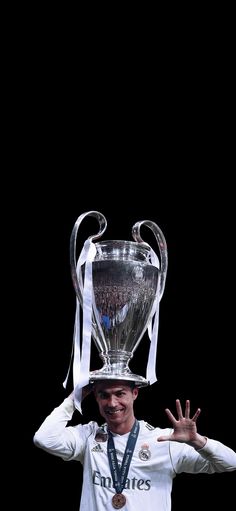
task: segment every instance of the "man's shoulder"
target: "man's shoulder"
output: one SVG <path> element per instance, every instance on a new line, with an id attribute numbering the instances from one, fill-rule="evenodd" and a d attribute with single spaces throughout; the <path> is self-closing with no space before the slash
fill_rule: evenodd
<path id="1" fill-rule="evenodd" d="M 90 436 L 91 434 L 95 434 L 97 430 L 99 427 L 97 422 L 95 421 L 90 421 L 87 423 L 81 423 L 76 425 L 71 428 L 74 430 L 78 430 L 79 433 L 84 435 L 86 437 Z"/>
<path id="2" fill-rule="evenodd" d="M 152 431 L 156 429 L 156 427 L 145 421 L 141 421 L 143 425 L 143 427 L 145 430 Z"/>
<path id="3" fill-rule="evenodd" d="M 141 420 L 140 422 L 139 420 L 141 427 L 141 431 L 144 433 L 148 433 L 148 431 L 151 435 L 153 432 L 154 436 L 157 432 L 160 436 L 160 434 L 170 434 L 170 428 L 162 428 L 155 426 L 154 426 L 148 422 L 143 420 Z"/>

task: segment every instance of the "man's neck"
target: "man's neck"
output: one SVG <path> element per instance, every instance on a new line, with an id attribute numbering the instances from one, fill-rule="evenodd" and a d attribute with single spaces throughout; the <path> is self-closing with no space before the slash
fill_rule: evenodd
<path id="1" fill-rule="evenodd" d="M 108 428 L 112 433 L 122 435 L 126 434 L 130 432 L 133 426 L 135 421 L 135 417 L 133 416 L 129 421 L 125 422 L 115 425 L 114 424 L 108 425 Z"/>

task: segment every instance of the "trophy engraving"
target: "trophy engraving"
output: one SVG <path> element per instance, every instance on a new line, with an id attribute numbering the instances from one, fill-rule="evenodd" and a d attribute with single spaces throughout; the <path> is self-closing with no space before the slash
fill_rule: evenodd
<path id="1" fill-rule="evenodd" d="M 135 241 L 110 240 L 96 242 L 92 263 L 92 282 L 90 291 L 86 288 L 85 271 L 85 261 L 81 260 L 81 266 L 78 270 L 78 261 L 76 261 L 76 239 L 79 226 L 85 216 L 93 216 L 97 218 L 100 226 L 99 233 L 89 237 L 90 242 L 101 237 L 106 228 L 106 219 L 100 212 L 90 211 L 80 216 L 75 224 L 71 236 L 70 255 L 72 278 L 75 290 L 82 310 L 86 301 L 86 292 L 92 292 L 91 329 L 91 336 L 97 348 L 103 364 L 102 368 L 89 372 L 89 379 L 90 383 L 100 380 L 109 379 L 116 379 L 133 381 L 138 386 L 148 385 L 149 381 L 142 376 L 132 373 L 129 367 L 129 363 L 152 319 L 164 291 L 167 268 L 167 249 L 164 236 L 157 224 L 148 220 L 135 223 L 133 227 L 132 234 Z M 154 234 L 159 248 L 159 259 L 148 244 L 143 241 L 140 235 L 140 229 L 142 225 L 148 226 Z"/>

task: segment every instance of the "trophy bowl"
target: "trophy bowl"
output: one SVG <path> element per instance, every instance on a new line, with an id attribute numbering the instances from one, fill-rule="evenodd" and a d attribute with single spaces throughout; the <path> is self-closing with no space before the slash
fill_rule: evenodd
<path id="1" fill-rule="evenodd" d="M 90 382 L 102 379 L 115 379 L 130 380 L 140 385 L 148 385 L 147 380 L 141 376 L 131 373 L 128 364 L 141 340 L 146 329 L 156 295 L 158 278 L 158 269 L 148 262 L 150 248 L 146 243 L 140 244 L 130 241 L 113 240 L 96 243 L 96 254 L 93 264 L 93 288 L 94 292 L 93 307 L 93 338 L 104 364 L 103 368 L 90 373 Z"/>

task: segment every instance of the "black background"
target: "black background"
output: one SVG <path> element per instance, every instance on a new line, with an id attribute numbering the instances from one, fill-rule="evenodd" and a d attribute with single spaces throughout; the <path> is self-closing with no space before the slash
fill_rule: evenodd
<path id="1" fill-rule="evenodd" d="M 99 210 L 107 217 L 108 227 L 103 239 L 131 239 L 132 224 L 143 219 L 153 220 L 160 226 L 167 240 L 169 263 L 165 291 L 161 302 L 157 365 L 158 383 L 141 391 L 136 406 L 136 415 L 155 425 L 168 426 L 165 407 L 174 410 L 176 398 L 191 400 L 192 411 L 202 408 L 198 423 L 200 433 L 222 441 L 236 450 L 234 421 L 235 391 L 235 259 L 234 255 L 235 201 L 233 171 L 235 164 L 235 144 L 232 133 L 232 109 L 233 99 L 230 29 L 224 36 L 212 26 L 192 27 L 170 38 L 168 30 L 156 43 L 156 28 L 145 41 L 139 36 L 120 48 L 119 39 L 111 46 L 101 33 L 95 42 L 88 34 L 78 42 L 78 28 L 64 32 L 65 25 L 57 24 L 52 17 L 47 27 L 46 19 L 40 26 L 31 25 L 14 46 L 11 62 L 14 77 L 8 80 L 10 99 L 5 131 L 11 134 L 7 150 L 6 176 L 9 180 L 8 188 L 2 187 L 2 198 L 5 202 L 3 223 L 10 218 L 10 245 L 6 244 L 11 277 L 9 335 L 15 339 L 10 343 L 9 380 L 14 362 L 13 394 L 7 405 L 13 409 L 12 425 L 14 446 L 7 446 L 7 455 L 12 462 L 12 473 L 18 489 L 8 495 L 9 503 L 17 498 L 19 505 L 27 509 L 78 510 L 82 475 L 81 466 L 76 462 L 67 463 L 36 448 L 33 444 L 33 435 L 49 412 L 61 402 L 71 389 L 64 390 L 62 385 L 70 361 L 75 309 L 75 295 L 70 276 L 69 251 L 70 234 L 77 217 L 85 211 Z M 180 475 L 173 483 L 173 511 L 221 508 L 233 509 L 235 473 L 216 475 Z M 145 335 L 133 358 L 131 368 L 141 375 L 147 355 L 148 340 Z M 90 396 L 84 404 L 83 422 L 99 418 L 95 404 Z M 85 222 L 79 233 L 80 246 L 96 227 L 94 219 Z M 155 242 L 148 231 L 143 233 L 150 242 L 155 250 Z M 74 421 L 82 419 L 76 412 Z M 93 350 L 93 363 L 98 354 Z"/>

